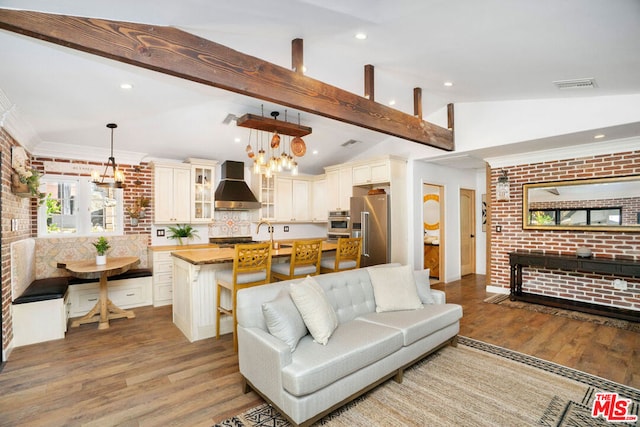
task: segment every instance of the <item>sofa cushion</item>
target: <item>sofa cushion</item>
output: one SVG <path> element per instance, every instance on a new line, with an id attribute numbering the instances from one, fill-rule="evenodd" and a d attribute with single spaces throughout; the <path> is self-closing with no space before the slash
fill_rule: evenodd
<path id="1" fill-rule="evenodd" d="M 422 303 L 418 295 L 415 281 L 410 265 L 395 267 L 381 267 L 368 270 L 375 297 L 376 305 L 376 311 L 381 312 L 401 310 L 412 310 L 422 308 Z"/>
<path id="2" fill-rule="evenodd" d="M 401 331 L 403 336 L 403 345 L 407 346 L 449 325 L 458 321 L 462 316 L 462 307 L 456 304 L 435 304 L 431 305 L 426 305 L 423 310 L 403 311 L 399 311 L 380 313 L 371 313 L 360 316 L 357 320 L 368 322 L 397 329 Z"/>
<path id="3" fill-rule="evenodd" d="M 262 308 L 269 333 L 288 344 L 292 351 L 294 351 L 300 339 L 305 336 L 308 332 L 302 317 L 295 305 L 286 289 L 282 289 L 274 300 L 262 304 Z"/>
<path id="4" fill-rule="evenodd" d="M 315 342 L 325 345 L 338 324 L 338 320 L 335 312 L 319 284 L 311 277 L 311 276 L 307 276 L 302 282 L 290 284 L 290 293 L 291 297 L 302 317 Z"/>
<path id="5" fill-rule="evenodd" d="M 430 269 L 426 269 L 422 270 L 417 270 L 413 272 L 415 282 L 418 294 L 420 299 L 423 304 L 435 304 L 436 302 L 431 294 L 430 287 Z"/>
<path id="6" fill-rule="evenodd" d="M 314 344 L 309 336 L 305 337 L 300 341 L 296 350 L 292 355 L 292 361 L 283 369 L 282 376 L 283 386 L 286 391 L 296 396 L 303 396 L 321 389 L 336 381 L 393 353 L 402 348 L 403 335 L 396 329 L 368 322 L 354 320 L 338 326 L 327 345 L 321 346 Z"/>

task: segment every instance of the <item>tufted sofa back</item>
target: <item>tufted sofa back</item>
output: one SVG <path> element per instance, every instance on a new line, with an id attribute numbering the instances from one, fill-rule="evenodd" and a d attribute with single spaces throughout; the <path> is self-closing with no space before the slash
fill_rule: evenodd
<path id="1" fill-rule="evenodd" d="M 345 323 L 363 314 L 375 311 L 375 303 L 373 291 L 369 275 L 366 269 L 357 269 L 341 272 L 325 274 L 313 277 L 323 289 L 336 313 L 340 323 Z M 281 289 L 289 290 L 291 283 L 300 283 L 303 278 L 258 286 L 238 291 L 237 298 L 237 316 L 238 324 L 244 327 L 257 327 L 267 331 L 266 323 L 262 311 L 262 304 L 275 299 Z"/>

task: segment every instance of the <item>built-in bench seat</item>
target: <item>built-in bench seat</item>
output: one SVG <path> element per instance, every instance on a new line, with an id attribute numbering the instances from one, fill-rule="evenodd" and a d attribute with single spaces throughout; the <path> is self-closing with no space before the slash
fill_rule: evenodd
<path id="1" fill-rule="evenodd" d="M 54 278 L 49 278 L 34 280 L 19 297 L 13 300 L 11 304 L 20 304 L 64 298 L 67 292 L 70 281 L 68 277 L 52 277 Z"/>
<path id="2" fill-rule="evenodd" d="M 89 238 L 68 239 L 40 239 L 28 238 L 11 243 L 11 311 L 13 331 L 13 340 L 11 346 L 15 347 L 64 338 L 69 317 L 81 316 L 87 313 L 96 303 L 99 293 L 99 279 L 81 279 L 70 277 L 68 272 L 59 264 L 61 253 L 68 253 L 72 250 L 80 256 L 95 254 Z M 120 308 L 129 308 L 152 304 L 152 270 L 148 268 L 137 268 L 118 275 L 109 277 L 109 298 Z M 139 236 L 112 237 L 114 249 L 120 257 L 133 253 L 141 257 L 141 267 L 147 267 L 146 258 L 146 239 Z"/>

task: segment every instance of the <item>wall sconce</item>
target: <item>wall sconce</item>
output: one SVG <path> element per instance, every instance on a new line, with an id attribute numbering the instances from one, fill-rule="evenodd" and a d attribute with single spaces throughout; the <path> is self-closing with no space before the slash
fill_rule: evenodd
<path id="1" fill-rule="evenodd" d="M 498 182 L 496 187 L 496 191 L 497 201 L 509 201 L 510 197 L 510 192 L 509 181 L 506 170 L 502 170 L 502 176 L 498 177 Z"/>

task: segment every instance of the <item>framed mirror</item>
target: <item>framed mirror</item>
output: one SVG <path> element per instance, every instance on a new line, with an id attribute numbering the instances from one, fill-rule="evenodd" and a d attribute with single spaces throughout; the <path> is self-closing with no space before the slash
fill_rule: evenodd
<path id="1" fill-rule="evenodd" d="M 617 177 L 527 184 L 523 184 L 523 229 L 562 230 L 640 231 L 640 176 Z"/>

